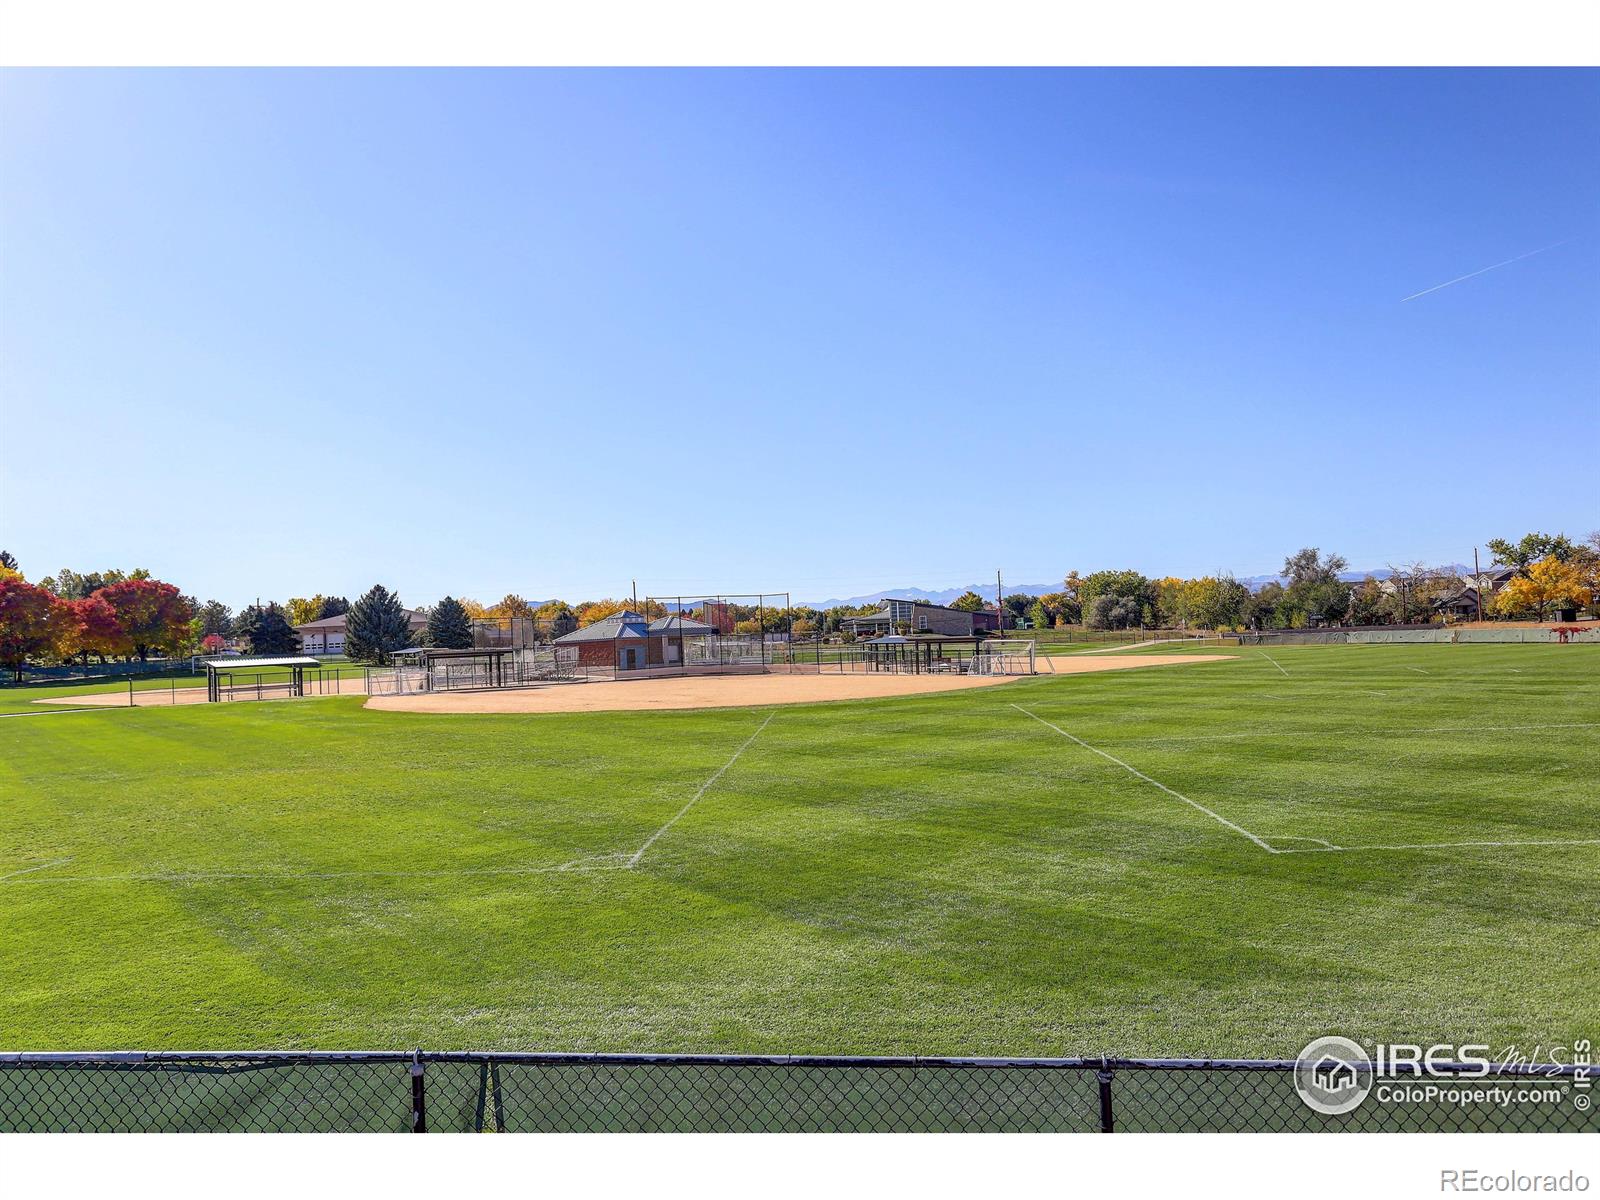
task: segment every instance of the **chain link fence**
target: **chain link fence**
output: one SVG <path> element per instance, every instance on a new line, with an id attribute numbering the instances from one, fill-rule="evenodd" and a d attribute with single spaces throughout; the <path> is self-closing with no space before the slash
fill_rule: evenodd
<path id="1" fill-rule="evenodd" d="M 1391 1081 L 1405 1100 L 1385 1100 L 1379 1087 L 1347 1115 L 1325 1117 L 1300 1101 L 1290 1060 L 1004 1059 L 473 1053 L 419 1053 L 168 1053 L 0 1055 L 0 1131 L 122 1132 L 203 1131 L 266 1132 L 753 1132 L 1476 1131 L 1531 1132 L 1595 1131 L 1589 1074 L 1584 1067 L 1500 1066 L 1478 1076 L 1474 1067 L 1447 1064 L 1428 1076 Z"/>

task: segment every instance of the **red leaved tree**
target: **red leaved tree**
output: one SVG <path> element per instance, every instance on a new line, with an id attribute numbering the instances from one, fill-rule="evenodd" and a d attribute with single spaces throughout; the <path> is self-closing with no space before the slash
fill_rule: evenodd
<path id="1" fill-rule="evenodd" d="M 205 636 L 201 642 L 201 649 L 208 654 L 218 654 L 226 648 L 226 640 L 218 634 L 214 633 Z"/>
<path id="2" fill-rule="evenodd" d="M 63 607 L 52 593 L 28 583 L 18 577 L 0 578 L 0 662 L 12 671 L 14 680 L 20 683 L 24 666 L 29 656 L 50 653 L 55 646 L 63 620 Z"/>
<path id="3" fill-rule="evenodd" d="M 98 592 L 87 597 L 64 602 L 64 617 L 57 647 L 59 655 L 64 659 L 79 656 L 86 665 L 90 654 L 96 655 L 103 661 L 107 656 L 124 652 L 128 643 L 114 608 Z"/>
<path id="4" fill-rule="evenodd" d="M 144 662 L 152 649 L 169 650 L 182 643 L 187 634 L 187 625 L 194 615 L 191 606 L 173 585 L 155 579 L 128 579 L 107 586 L 94 593 L 113 607 L 124 638 L 123 649 L 130 648 Z"/>

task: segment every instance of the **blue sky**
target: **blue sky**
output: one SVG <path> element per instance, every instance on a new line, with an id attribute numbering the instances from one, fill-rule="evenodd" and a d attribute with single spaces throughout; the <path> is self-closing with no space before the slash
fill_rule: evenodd
<path id="1" fill-rule="evenodd" d="M 7 71 L 0 80 L 0 538 L 30 574 L 141 564 L 206 599 L 358 592 L 380 580 L 418 604 L 444 595 L 532 597 L 766 588 L 813 600 L 902 584 L 934 587 L 1131 565 L 1152 574 L 1265 573 L 1307 543 L 1342 552 L 1358 567 L 1412 559 L 1463 561 L 1489 536 L 1600 527 L 1600 71 L 1418 71 Z M 1403 296 L 1569 237 L 1568 244 L 1408 302 Z"/>

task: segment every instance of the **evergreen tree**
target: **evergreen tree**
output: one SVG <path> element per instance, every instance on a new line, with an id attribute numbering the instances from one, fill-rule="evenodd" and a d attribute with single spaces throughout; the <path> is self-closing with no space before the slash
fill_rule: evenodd
<path id="1" fill-rule="evenodd" d="M 348 600 L 341 596 L 331 596 L 323 598 L 321 606 L 315 618 L 319 620 L 346 614 L 350 607 Z"/>
<path id="2" fill-rule="evenodd" d="M 197 610 L 202 623 L 202 637 L 215 635 L 226 638 L 231 635 L 233 627 L 233 614 L 230 607 L 217 600 L 209 600 Z"/>
<path id="3" fill-rule="evenodd" d="M 283 655 L 296 653 L 300 647 L 300 639 L 280 605 L 274 602 L 264 606 L 251 605 L 243 609 L 233 624 L 234 636 L 241 640 L 251 655 Z"/>
<path id="4" fill-rule="evenodd" d="M 406 648 L 411 642 L 409 618 L 398 597 L 381 585 L 376 585 L 351 605 L 347 613 L 346 654 L 353 660 L 387 664 L 394 651 Z"/>
<path id="5" fill-rule="evenodd" d="M 473 637 L 471 621 L 462 603 L 447 595 L 430 611 L 426 629 L 426 644 L 435 647 L 449 649 L 465 649 L 473 647 Z"/>

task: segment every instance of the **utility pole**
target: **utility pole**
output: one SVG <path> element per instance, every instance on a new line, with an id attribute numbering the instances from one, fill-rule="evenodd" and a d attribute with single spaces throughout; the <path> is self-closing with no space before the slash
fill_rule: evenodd
<path id="1" fill-rule="evenodd" d="M 997 623 L 998 621 L 997 632 L 1004 633 L 1004 626 L 1003 588 L 1002 586 L 1001 571 L 997 569 Z"/>
<path id="2" fill-rule="evenodd" d="M 638 611 L 637 588 L 636 580 L 631 580 L 632 596 L 632 607 L 635 612 Z"/>
<path id="3" fill-rule="evenodd" d="M 1481 590 L 1482 586 L 1481 571 L 1479 564 L 1478 548 L 1474 546 L 1474 589 L 1476 604 L 1477 620 L 1480 624 L 1483 620 L 1482 601 Z"/>

